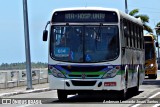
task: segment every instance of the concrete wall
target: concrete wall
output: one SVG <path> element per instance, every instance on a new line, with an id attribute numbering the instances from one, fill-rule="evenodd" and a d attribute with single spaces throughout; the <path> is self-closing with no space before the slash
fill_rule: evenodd
<path id="1" fill-rule="evenodd" d="M 27 85 L 27 80 L 26 71 L 24 70 L 11 70 L 13 71 L 6 70 L 8 71 L 3 70 L 5 71 L 0 71 L 0 89 L 9 88 L 21 86 L 23 86 Z M 48 81 L 48 70 L 46 69 L 32 69 L 32 84 L 36 84 L 47 83 Z"/>

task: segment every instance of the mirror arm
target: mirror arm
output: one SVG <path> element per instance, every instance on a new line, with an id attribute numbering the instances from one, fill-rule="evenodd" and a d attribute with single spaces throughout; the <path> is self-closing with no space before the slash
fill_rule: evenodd
<path id="1" fill-rule="evenodd" d="M 50 21 L 48 21 L 45 27 L 45 31 L 47 28 L 47 27 L 50 23 Z"/>

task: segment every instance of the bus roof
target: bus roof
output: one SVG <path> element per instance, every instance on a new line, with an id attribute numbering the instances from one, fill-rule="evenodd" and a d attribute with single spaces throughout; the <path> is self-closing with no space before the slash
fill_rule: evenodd
<path id="1" fill-rule="evenodd" d="M 61 8 L 53 10 L 52 14 L 53 16 L 54 12 L 59 11 L 65 11 L 80 10 L 90 10 L 105 11 L 114 11 L 118 14 L 119 20 L 121 16 L 122 17 L 134 22 L 138 24 L 143 25 L 142 21 L 140 20 L 142 19 L 136 18 L 125 13 L 119 10 L 114 8 L 110 8 L 98 7 L 72 7 L 70 8 Z"/>
<path id="2" fill-rule="evenodd" d="M 72 7 L 70 8 L 62 8 L 56 9 L 52 12 L 59 11 L 63 11 L 76 10 L 101 10 L 104 11 L 102 10 L 106 11 L 104 10 L 113 11 L 118 11 L 118 9 L 109 8 L 97 7 Z"/>
<path id="3" fill-rule="evenodd" d="M 148 34 L 144 35 L 144 37 L 149 36 L 153 38 L 154 38 L 154 35 L 152 34 Z"/>

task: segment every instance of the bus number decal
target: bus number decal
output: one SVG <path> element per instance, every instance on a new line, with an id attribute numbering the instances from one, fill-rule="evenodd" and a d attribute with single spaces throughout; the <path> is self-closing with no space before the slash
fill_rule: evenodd
<path id="1" fill-rule="evenodd" d="M 62 57 L 68 57 L 69 55 L 70 49 L 68 48 L 61 47 L 59 48 L 55 48 L 55 56 Z"/>

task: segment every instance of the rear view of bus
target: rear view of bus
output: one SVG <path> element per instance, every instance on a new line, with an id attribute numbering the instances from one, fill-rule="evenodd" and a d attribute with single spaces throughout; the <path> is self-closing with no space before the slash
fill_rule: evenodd
<path id="1" fill-rule="evenodd" d="M 155 48 L 157 43 L 156 43 L 154 38 L 153 35 L 149 34 L 144 36 L 145 42 L 145 75 L 149 77 L 151 79 L 156 79 L 157 77 L 157 73 L 158 67 L 157 62 L 156 49 Z"/>

